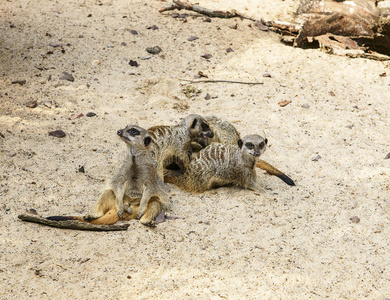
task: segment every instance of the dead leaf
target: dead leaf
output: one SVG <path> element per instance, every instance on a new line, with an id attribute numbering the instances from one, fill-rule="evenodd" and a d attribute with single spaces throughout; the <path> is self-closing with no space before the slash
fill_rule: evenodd
<path id="1" fill-rule="evenodd" d="M 284 107 L 292 102 L 291 100 L 283 100 L 285 101 L 281 101 L 278 103 L 280 107 Z"/>

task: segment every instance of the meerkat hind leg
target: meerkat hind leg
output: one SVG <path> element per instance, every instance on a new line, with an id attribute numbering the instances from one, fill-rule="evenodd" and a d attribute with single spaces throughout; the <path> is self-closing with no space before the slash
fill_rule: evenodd
<path id="1" fill-rule="evenodd" d="M 160 214 L 163 208 L 163 206 L 160 202 L 159 198 L 155 196 L 152 196 L 148 202 L 147 207 L 144 214 L 143 215 L 140 220 L 140 223 L 146 226 L 152 227 L 156 226 L 155 222 L 155 218 Z"/>

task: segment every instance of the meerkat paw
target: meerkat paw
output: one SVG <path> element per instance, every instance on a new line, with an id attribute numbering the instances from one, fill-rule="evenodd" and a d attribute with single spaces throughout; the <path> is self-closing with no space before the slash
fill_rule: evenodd
<path id="1" fill-rule="evenodd" d="M 140 208 L 138 213 L 137 216 L 138 219 L 141 219 L 145 212 L 145 209 Z"/>
<path id="2" fill-rule="evenodd" d="M 154 220 L 142 220 L 141 218 L 140 223 L 143 225 L 148 227 L 155 228 L 156 226 L 156 224 Z"/>
<path id="3" fill-rule="evenodd" d="M 97 219 L 101 217 L 102 216 L 104 215 L 101 214 L 88 214 L 90 215 L 83 216 L 84 221 L 85 221 L 89 222 Z"/>

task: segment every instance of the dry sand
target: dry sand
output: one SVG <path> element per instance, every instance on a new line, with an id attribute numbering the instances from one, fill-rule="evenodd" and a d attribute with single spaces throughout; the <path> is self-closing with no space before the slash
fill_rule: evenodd
<path id="1" fill-rule="evenodd" d="M 390 63 L 328 55 L 317 50 L 303 50 L 282 45 L 276 33 L 259 31 L 246 19 L 214 19 L 205 23 L 202 16 L 190 13 L 186 21 L 158 12 L 165 2 L 132 0 L 62 1 L 3 0 L 0 5 L 0 131 L 4 137 L 0 137 L 0 299 L 7 299 L 246 299 L 390 299 L 389 159 L 384 158 L 390 151 L 389 105 Z M 259 170 L 258 178 L 266 190 L 261 194 L 238 188 L 221 188 L 212 193 L 192 195 L 171 186 L 172 210 L 167 214 L 182 218 L 161 223 L 156 229 L 146 228 L 134 219 L 127 231 L 103 233 L 63 230 L 18 221 L 17 216 L 32 207 L 43 215 L 67 214 L 82 215 L 91 212 L 106 178 L 112 175 L 125 147 L 115 134 L 117 129 L 134 122 L 144 127 L 162 124 L 175 124 L 189 113 L 214 114 L 234 123 L 242 134 L 258 133 L 267 137 L 270 145 L 263 158 L 291 176 L 298 185 L 291 187 Z M 203 6 L 225 9 L 233 8 L 252 16 L 271 19 L 291 17 L 298 1 L 200 1 Z M 264 82 L 260 85 L 217 83 L 192 84 L 202 92 L 191 98 L 186 97 L 182 79 L 193 79 L 200 70 L 212 79 Z M 61 139 L 49 136 L 47 132 L 58 129 L 65 131 L 67 136 Z M 162 53 L 151 56 L 145 48 L 160 45 Z M 74 82 L 60 80 L 63 71 L 74 75 Z M 25 107 L 26 102 L 37 100 L 37 108 Z M 279 107 L 278 102 L 291 99 L 290 105 Z M 27 80 L 25 85 L 11 84 L 14 80 Z M 138 61 L 139 67 L 129 66 L 129 60 Z M 206 53 L 213 55 L 209 60 L 200 56 Z M 351 217 L 359 217 L 360 223 L 352 222 Z M 188 41 L 189 36 L 198 36 L 198 40 Z M 96 113 L 95 117 L 85 117 L 88 112 Z M 84 165 L 85 173 L 77 172 Z M 147 29 L 155 24 L 159 29 Z M 213 97 L 205 101 L 206 93 Z"/>

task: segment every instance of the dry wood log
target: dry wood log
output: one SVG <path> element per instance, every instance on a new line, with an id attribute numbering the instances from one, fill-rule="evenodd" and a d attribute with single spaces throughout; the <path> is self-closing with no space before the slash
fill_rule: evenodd
<path id="1" fill-rule="evenodd" d="M 32 222 L 42 224 L 48 226 L 60 228 L 65 229 L 82 230 L 93 231 L 122 231 L 127 230 L 130 224 L 126 223 L 119 224 L 105 225 L 96 225 L 85 222 L 75 220 L 57 221 L 52 221 L 38 215 L 27 213 L 17 216 L 23 221 Z"/>

